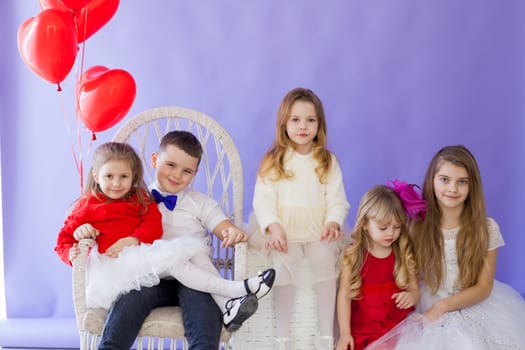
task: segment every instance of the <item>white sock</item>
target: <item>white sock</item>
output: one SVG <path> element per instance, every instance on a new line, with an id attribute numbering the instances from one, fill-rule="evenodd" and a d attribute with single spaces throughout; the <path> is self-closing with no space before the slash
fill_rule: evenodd
<path id="1" fill-rule="evenodd" d="M 256 293 L 259 288 L 260 283 L 259 278 L 258 276 L 254 276 L 256 277 L 249 278 L 247 282 L 251 293 Z M 246 292 L 246 289 L 245 290 Z"/>

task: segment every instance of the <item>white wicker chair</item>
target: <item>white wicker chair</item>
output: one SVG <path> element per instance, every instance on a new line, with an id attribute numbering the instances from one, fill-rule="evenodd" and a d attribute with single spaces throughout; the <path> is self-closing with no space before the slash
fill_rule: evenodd
<path id="1" fill-rule="evenodd" d="M 204 150 L 198 174 L 192 186 L 214 198 L 219 202 L 223 210 L 236 225 L 242 225 L 243 215 L 243 184 L 242 169 L 240 157 L 231 137 L 217 122 L 205 114 L 189 109 L 177 107 L 163 107 L 142 112 L 129 119 L 117 132 L 112 140 L 129 143 L 136 149 L 144 163 L 146 184 L 154 181 L 154 171 L 150 165 L 150 154 L 157 149 L 161 138 L 167 132 L 173 130 L 185 130 L 193 132 L 201 142 Z M 73 295 L 77 324 L 80 336 L 80 350 L 97 349 L 107 311 L 103 309 L 87 309 L 85 298 L 85 265 L 87 260 L 88 248 L 93 243 L 92 239 L 80 241 L 81 253 L 73 265 Z M 148 350 L 154 349 L 157 343 L 157 349 L 165 349 L 165 340 L 169 340 L 169 349 L 176 349 L 180 346 L 187 350 L 180 308 L 176 307 L 161 307 L 153 310 L 144 323 L 137 338 L 136 347 L 141 350 L 145 345 Z M 234 249 L 221 249 L 219 240 L 213 236 L 212 242 L 215 252 L 215 264 L 223 276 L 232 279 L 246 279 L 246 259 L 247 249 L 245 243 L 237 244 Z M 230 348 L 230 334 L 223 329 L 221 336 L 221 347 Z"/>

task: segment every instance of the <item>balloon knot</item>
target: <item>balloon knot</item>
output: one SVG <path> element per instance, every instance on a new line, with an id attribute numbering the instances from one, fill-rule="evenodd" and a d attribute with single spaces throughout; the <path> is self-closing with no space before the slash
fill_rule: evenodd
<path id="1" fill-rule="evenodd" d="M 94 132 L 92 132 L 92 139 L 90 140 L 95 141 L 96 140 L 96 136 Z"/>
<path id="2" fill-rule="evenodd" d="M 57 82 L 57 91 L 60 92 L 62 91 L 62 89 L 59 82 L 58 84 Z"/>

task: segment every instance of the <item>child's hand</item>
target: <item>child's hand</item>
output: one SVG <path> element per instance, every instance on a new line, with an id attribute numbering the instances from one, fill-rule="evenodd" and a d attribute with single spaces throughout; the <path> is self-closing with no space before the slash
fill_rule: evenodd
<path id="1" fill-rule="evenodd" d="M 349 334 L 342 334 L 337 342 L 335 350 L 345 350 L 349 349 L 353 350 L 355 345 L 354 346 L 354 341 L 353 337 Z"/>
<path id="2" fill-rule="evenodd" d="M 405 309 L 409 308 L 413 306 L 417 303 L 417 301 L 412 293 L 404 291 L 398 293 L 394 293 L 391 298 L 394 299 L 396 306 L 400 309 Z"/>
<path id="3" fill-rule="evenodd" d="M 326 225 L 320 238 L 320 242 L 326 240 L 327 242 L 331 242 L 332 240 L 336 240 L 342 237 L 342 233 L 340 230 L 340 225 L 334 222 L 328 222 Z"/>
<path id="4" fill-rule="evenodd" d="M 90 238 L 95 239 L 99 234 L 100 233 L 98 229 L 94 228 L 91 224 L 87 223 L 82 225 L 81 225 L 75 230 L 73 234 L 74 238 L 78 241 L 84 238 Z"/>
<path id="5" fill-rule="evenodd" d="M 125 247 L 130 246 L 138 245 L 139 244 L 139 240 L 137 238 L 133 237 L 126 237 L 120 239 L 111 246 L 106 250 L 105 255 L 106 255 L 113 258 L 117 258 L 120 253 Z"/>
<path id="6" fill-rule="evenodd" d="M 246 232 L 239 228 L 234 226 L 230 226 L 222 231 L 221 233 L 223 237 L 223 240 L 221 246 L 223 248 L 228 247 L 240 242 L 246 242 L 248 238 L 248 236 Z"/>
<path id="7" fill-rule="evenodd" d="M 439 301 L 438 301 L 431 307 L 426 311 L 422 315 L 428 320 L 432 322 L 439 320 L 445 313 L 446 311 L 443 304 Z"/>
<path id="8" fill-rule="evenodd" d="M 69 252 L 69 259 L 71 263 L 77 258 L 80 253 L 80 248 L 76 242 L 73 246 L 70 247 Z"/>
<path id="9" fill-rule="evenodd" d="M 287 238 L 286 234 L 282 228 L 280 224 L 275 223 L 269 226 L 270 234 L 270 239 L 266 242 L 265 247 L 269 250 L 274 249 L 286 253 L 288 252 L 287 242 Z"/>

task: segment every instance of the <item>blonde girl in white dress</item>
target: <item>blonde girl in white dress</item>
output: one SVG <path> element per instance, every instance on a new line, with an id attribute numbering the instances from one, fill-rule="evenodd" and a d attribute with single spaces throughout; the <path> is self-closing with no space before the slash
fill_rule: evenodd
<path id="1" fill-rule="evenodd" d="M 296 269 L 302 259 L 308 259 L 312 265 L 318 317 L 320 328 L 320 345 L 322 349 L 333 349 L 333 329 L 336 293 L 336 265 L 338 258 L 336 241 L 342 237 L 341 228 L 348 212 L 349 206 L 346 197 L 341 170 L 335 156 L 326 149 L 326 123 L 323 108 L 320 100 L 310 89 L 297 88 L 290 91 L 284 98 L 280 105 L 277 117 L 276 138 L 273 144 L 262 160 L 256 182 L 253 202 L 254 212 L 260 231 L 267 237 L 266 248 L 271 251 L 276 278 L 273 290 L 274 302 L 274 313 L 276 317 L 276 349 L 294 349 L 290 327 L 295 295 L 295 283 Z"/>

